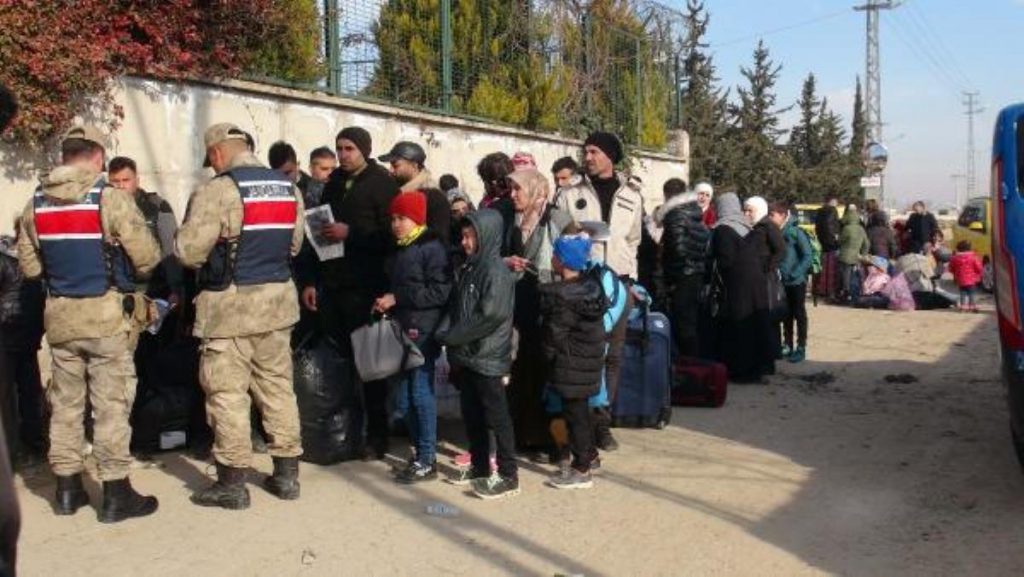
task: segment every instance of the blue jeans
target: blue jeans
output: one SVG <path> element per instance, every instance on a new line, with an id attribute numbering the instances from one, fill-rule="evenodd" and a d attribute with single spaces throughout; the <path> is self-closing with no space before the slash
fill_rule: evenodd
<path id="1" fill-rule="evenodd" d="M 416 461 L 423 465 L 433 465 L 436 459 L 437 435 L 437 407 L 434 383 L 436 356 L 427 356 L 426 362 L 419 368 L 406 372 L 399 382 L 395 397 L 397 413 L 403 415 L 409 435 L 414 447 Z"/>
<path id="2" fill-rule="evenodd" d="M 973 286 L 960 287 L 959 303 L 961 307 L 968 307 L 966 306 L 975 307 L 975 300 L 976 286 L 972 285 Z"/>

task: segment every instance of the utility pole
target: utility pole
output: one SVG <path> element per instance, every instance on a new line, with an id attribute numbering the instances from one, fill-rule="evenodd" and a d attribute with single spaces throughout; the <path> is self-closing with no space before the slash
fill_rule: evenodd
<path id="1" fill-rule="evenodd" d="M 979 92 L 963 92 L 963 103 L 967 110 L 965 113 L 968 119 L 966 177 L 966 199 L 968 200 L 974 197 L 977 193 L 976 186 L 976 154 L 974 136 L 974 117 L 985 110 L 978 106 L 978 100 Z"/>
<path id="2" fill-rule="evenodd" d="M 854 7 L 854 11 L 862 11 L 866 13 L 866 64 L 865 109 L 866 121 L 869 143 L 883 144 L 881 106 L 881 79 L 879 37 L 879 11 L 884 10 L 890 10 L 899 6 L 903 2 L 894 0 L 867 0 L 866 4 Z M 884 206 L 884 179 L 878 189 L 879 202 Z"/>
<path id="3" fill-rule="evenodd" d="M 961 202 L 959 190 L 959 182 L 964 179 L 966 175 L 957 173 L 958 174 L 951 174 L 950 177 L 953 183 L 953 204 L 958 210 L 961 205 Z"/>

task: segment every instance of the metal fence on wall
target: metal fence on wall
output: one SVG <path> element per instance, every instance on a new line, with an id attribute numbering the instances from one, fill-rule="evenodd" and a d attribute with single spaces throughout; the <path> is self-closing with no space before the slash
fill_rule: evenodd
<path id="1" fill-rule="evenodd" d="M 650 149 L 664 149 L 670 130 L 680 124 L 679 102 L 681 49 L 686 32 L 681 15 L 648 0 L 595 0 L 585 10 L 566 0 L 324 0 L 324 51 L 329 73 L 321 86 L 338 95 L 579 137 L 596 128 L 618 133 L 628 144 Z"/>

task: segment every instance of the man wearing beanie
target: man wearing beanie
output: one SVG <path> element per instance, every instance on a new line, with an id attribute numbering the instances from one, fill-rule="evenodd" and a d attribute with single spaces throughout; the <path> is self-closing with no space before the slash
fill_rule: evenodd
<path id="1" fill-rule="evenodd" d="M 452 286 L 447 247 L 443 246 L 435 232 L 426 226 L 428 209 L 427 197 L 420 190 L 400 193 L 391 203 L 391 230 L 397 245 L 397 252 L 390 266 L 391 290 L 375 301 L 374 311 L 392 313 L 406 335 L 424 355 L 424 365 L 399 375 L 398 388 L 395 395 L 396 409 L 404 418 L 415 454 L 406 467 L 395 472 L 397 482 L 409 484 L 437 478 L 436 457 L 436 401 L 433 384 L 435 361 L 441 351 L 434 334 L 439 326 Z"/>
<path id="2" fill-rule="evenodd" d="M 563 419 L 567 427 L 572 462 L 549 479 L 548 484 L 557 489 L 580 489 L 592 487 L 591 466 L 597 457 L 595 445 L 593 417 L 589 400 L 600 391 L 605 359 L 604 315 L 609 305 L 601 284 L 594 276 L 583 274 L 590 262 L 591 240 L 585 235 L 561 236 L 555 243 L 551 267 L 565 280 L 541 286 L 541 309 L 543 320 L 543 347 L 545 359 L 549 364 L 549 394 L 557 396 L 561 402 Z"/>
<path id="3" fill-rule="evenodd" d="M 620 276 L 638 280 L 638 250 L 643 232 L 643 195 L 639 181 L 615 170 L 615 166 L 624 158 L 621 143 L 615 135 L 605 132 L 593 132 L 584 142 L 584 167 L 586 176 L 574 184 L 560 190 L 555 204 L 572 215 L 576 222 L 600 221 L 609 225 L 609 240 L 594 247 L 594 258 L 601 260 Z M 621 352 L 625 340 L 626 322 L 632 301 L 609 336 L 609 348 L 606 361 L 609 399 L 614 400 L 617 391 Z M 610 431 L 611 416 L 608 410 L 598 412 L 598 446 L 605 450 L 614 450 L 618 446 Z"/>
<path id="4" fill-rule="evenodd" d="M 323 189 L 323 202 L 331 207 L 335 223 L 324 231 L 327 239 L 345 241 L 344 257 L 319 263 L 301 278 L 303 307 L 319 313 L 321 329 L 337 342 L 343 357 L 352 358 L 350 335 L 352 331 L 368 323 L 373 305 L 377 298 L 388 292 L 388 279 L 385 268 L 386 259 L 393 253 L 395 244 L 390 232 L 390 206 L 398 191 L 398 184 L 385 168 L 372 159 L 372 141 L 368 132 L 360 127 L 347 127 L 339 132 L 336 139 L 338 167 L 330 176 Z M 368 457 L 384 458 L 388 447 L 387 386 L 383 383 L 364 383 L 369 448 Z"/>

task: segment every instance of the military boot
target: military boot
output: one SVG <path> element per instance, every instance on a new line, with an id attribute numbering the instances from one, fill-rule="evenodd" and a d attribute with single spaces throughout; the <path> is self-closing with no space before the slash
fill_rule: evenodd
<path id="1" fill-rule="evenodd" d="M 274 472 L 272 476 L 268 476 L 264 481 L 263 486 L 269 493 L 283 500 L 294 500 L 299 498 L 300 492 L 300 486 L 298 479 L 299 462 L 297 457 L 273 457 Z"/>
<path id="2" fill-rule="evenodd" d="M 98 515 L 98 521 L 105 523 L 113 523 L 136 517 L 142 517 L 154 513 L 158 507 L 158 501 L 154 496 L 142 496 L 133 489 L 128 478 L 103 482 L 103 490 L 104 494 L 102 507 Z"/>
<path id="3" fill-rule="evenodd" d="M 89 498 L 83 487 L 81 473 L 67 476 L 57 476 L 57 483 L 54 510 L 57 515 L 74 515 L 80 507 L 85 506 L 89 504 Z"/>
<path id="4" fill-rule="evenodd" d="M 218 462 L 216 466 L 217 472 L 217 481 L 207 488 L 201 489 L 193 493 L 190 498 L 193 503 L 201 506 L 218 507 L 234 510 L 247 509 L 250 505 L 250 495 L 245 485 L 246 469 L 226 466 Z"/>

